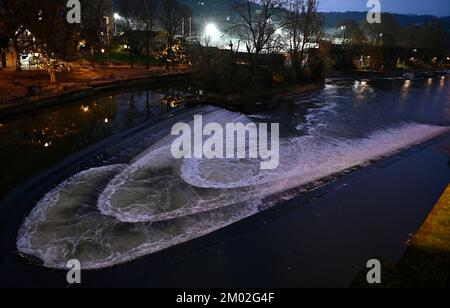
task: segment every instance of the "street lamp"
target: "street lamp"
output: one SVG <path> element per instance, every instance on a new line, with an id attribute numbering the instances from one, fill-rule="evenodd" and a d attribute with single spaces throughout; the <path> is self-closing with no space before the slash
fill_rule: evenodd
<path id="1" fill-rule="evenodd" d="M 220 32 L 217 27 L 214 23 L 210 23 L 205 26 L 205 34 L 209 41 L 217 41 L 220 37 Z"/>
<path id="2" fill-rule="evenodd" d="M 104 58 L 105 50 L 106 49 L 101 49 L 101 52 L 103 56 L 102 55 L 103 61 L 102 60 L 103 66 L 103 78 L 105 81 L 106 77 L 106 62 Z"/>
<path id="3" fill-rule="evenodd" d="M 116 36 L 118 31 L 117 30 L 118 26 L 117 28 L 117 23 L 123 19 L 122 16 L 121 17 L 119 13 L 114 13 L 113 17 L 114 19 L 114 31 Z"/>

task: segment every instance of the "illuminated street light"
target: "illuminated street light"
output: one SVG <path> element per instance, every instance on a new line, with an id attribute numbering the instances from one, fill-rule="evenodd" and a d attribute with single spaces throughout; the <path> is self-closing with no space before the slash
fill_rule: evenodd
<path id="1" fill-rule="evenodd" d="M 118 14 L 120 13 L 114 13 L 114 19 L 116 20 L 120 20 L 123 18 Z"/>
<path id="2" fill-rule="evenodd" d="M 220 32 L 215 24 L 211 23 L 210 23 L 206 25 L 205 29 L 205 33 L 208 38 L 213 41 L 217 41 L 220 37 Z"/>

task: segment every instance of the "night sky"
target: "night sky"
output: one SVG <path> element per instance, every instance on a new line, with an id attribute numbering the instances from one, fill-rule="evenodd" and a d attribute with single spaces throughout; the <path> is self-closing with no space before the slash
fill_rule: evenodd
<path id="1" fill-rule="evenodd" d="M 410 14 L 417 14 L 421 15 L 428 14 L 439 16 L 450 16 L 450 0 L 381 0 L 382 11 L 387 12 Z M 367 0 L 320 0 L 321 11 L 367 11 Z"/>

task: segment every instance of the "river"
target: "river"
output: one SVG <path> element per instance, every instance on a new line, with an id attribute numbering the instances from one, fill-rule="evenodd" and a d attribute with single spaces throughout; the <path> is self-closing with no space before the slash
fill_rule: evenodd
<path id="1" fill-rule="evenodd" d="M 132 146 L 134 151 L 124 150 L 113 157 L 72 175 L 52 189 L 42 193 L 42 197 L 18 230 L 17 250 L 40 259 L 45 267 L 63 269 L 69 259 L 79 259 L 84 269 L 98 269 L 128 262 L 210 233 L 256 214 L 279 203 L 273 200 L 288 200 L 306 191 L 292 188 L 303 187 L 355 167 L 367 166 L 375 160 L 450 131 L 450 88 L 448 78 L 425 80 L 342 80 L 328 81 L 324 90 L 314 93 L 289 97 L 274 110 L 258 114 L 244 115 L 214 107 L 199 108 L 205 122 L 280 123 L 280 167 L 274 170 L 259 170 L 258 161 L 247 159 L 234 160 L 172 159 L 170 148 L 173 138 L 169 135 L 170 125 L 159 131 L 149 131 Z M 0 127 L 2 178 L 7 188 L 13 186 L 64 159 L 69 155 L 137 125 L 153 121 L 174 108 L 183 108 L 177 91 L 169 95 L 161 91 L 134 91 L 40 112 L 2 123 Z M 188 123 L 194 119 L 190 113 L 182 120 Z"/>

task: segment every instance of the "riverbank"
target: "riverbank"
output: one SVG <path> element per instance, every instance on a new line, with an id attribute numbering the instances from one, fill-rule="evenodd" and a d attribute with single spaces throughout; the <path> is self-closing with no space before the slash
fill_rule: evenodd
<path id="1" fill-rule="evenodd" d="M 325 81 L 321 82 L 299 85 L 288 86 L 267 90 L 255 91 L 241 94 L 225 95 L 214 93 L 208 93 L 201 99 L 208 102 L 208 104 L 224 108 L 232 111 L 241 112 L 245 114 L 269 110 L 277 107 L 277 105 L 287 97 L 294 95 L 310 93 L 321 90 L 325 87 Z"/>
<path id="2" fill-rule="evenodd" d="M 0 70 L 0 118 L 6 117 L 24 112 L 97 95 L 109 90 L 144 85 L 150 85 L 172 81 L 184 80 L 189 74 L 187 67 L 181 66 L 171 70 L 167 70 L 161 67 L 155 67 L 148 70 L 143 68 L 107 67 L 106 73 L 99 69 L 80 70 L 76 72 L 62 74 L 59 78 L 58 84 L 53 85 L 49 84 L 48 75 L 42 72 L 16 72 L 9 70 Z M 27 87 L 32 83 L 36 88 L 40 82 L 41 86 L 41 92 L 37 89 L 33 90 L 35 95 L 31 96 L 27 96 Z"/>
<path id="3" fill-rule="evenodd" d="M 395 78 L 399 78 L 404 79 L 406 74 L 410 78 L 422 78 L 437 77 L 448 76 L 448 72 L 422 69 L 401 69 L 397 70 L 376 71 L 360 70 L 343 70 L 333 71 L 328 77 L 328 79 L 378 79 Z"/>
<path id="4" fill-rule="evenodd" d="M 448 186 L 439 200 L 422 226 L 409 243 L 408 247 L 400 262 L 393 264 L 383 259 L 382 266 L 382 284 L 374 287 L 389 288 L 406 288 L 429 287 L 448 288 L 450 285 L 450 232 L 449 228 L 450 210 L 450 186 Z M 353 284 L 354 287 L 367 287 L 364 273 L 360 273 L 358 277 Z"/>

